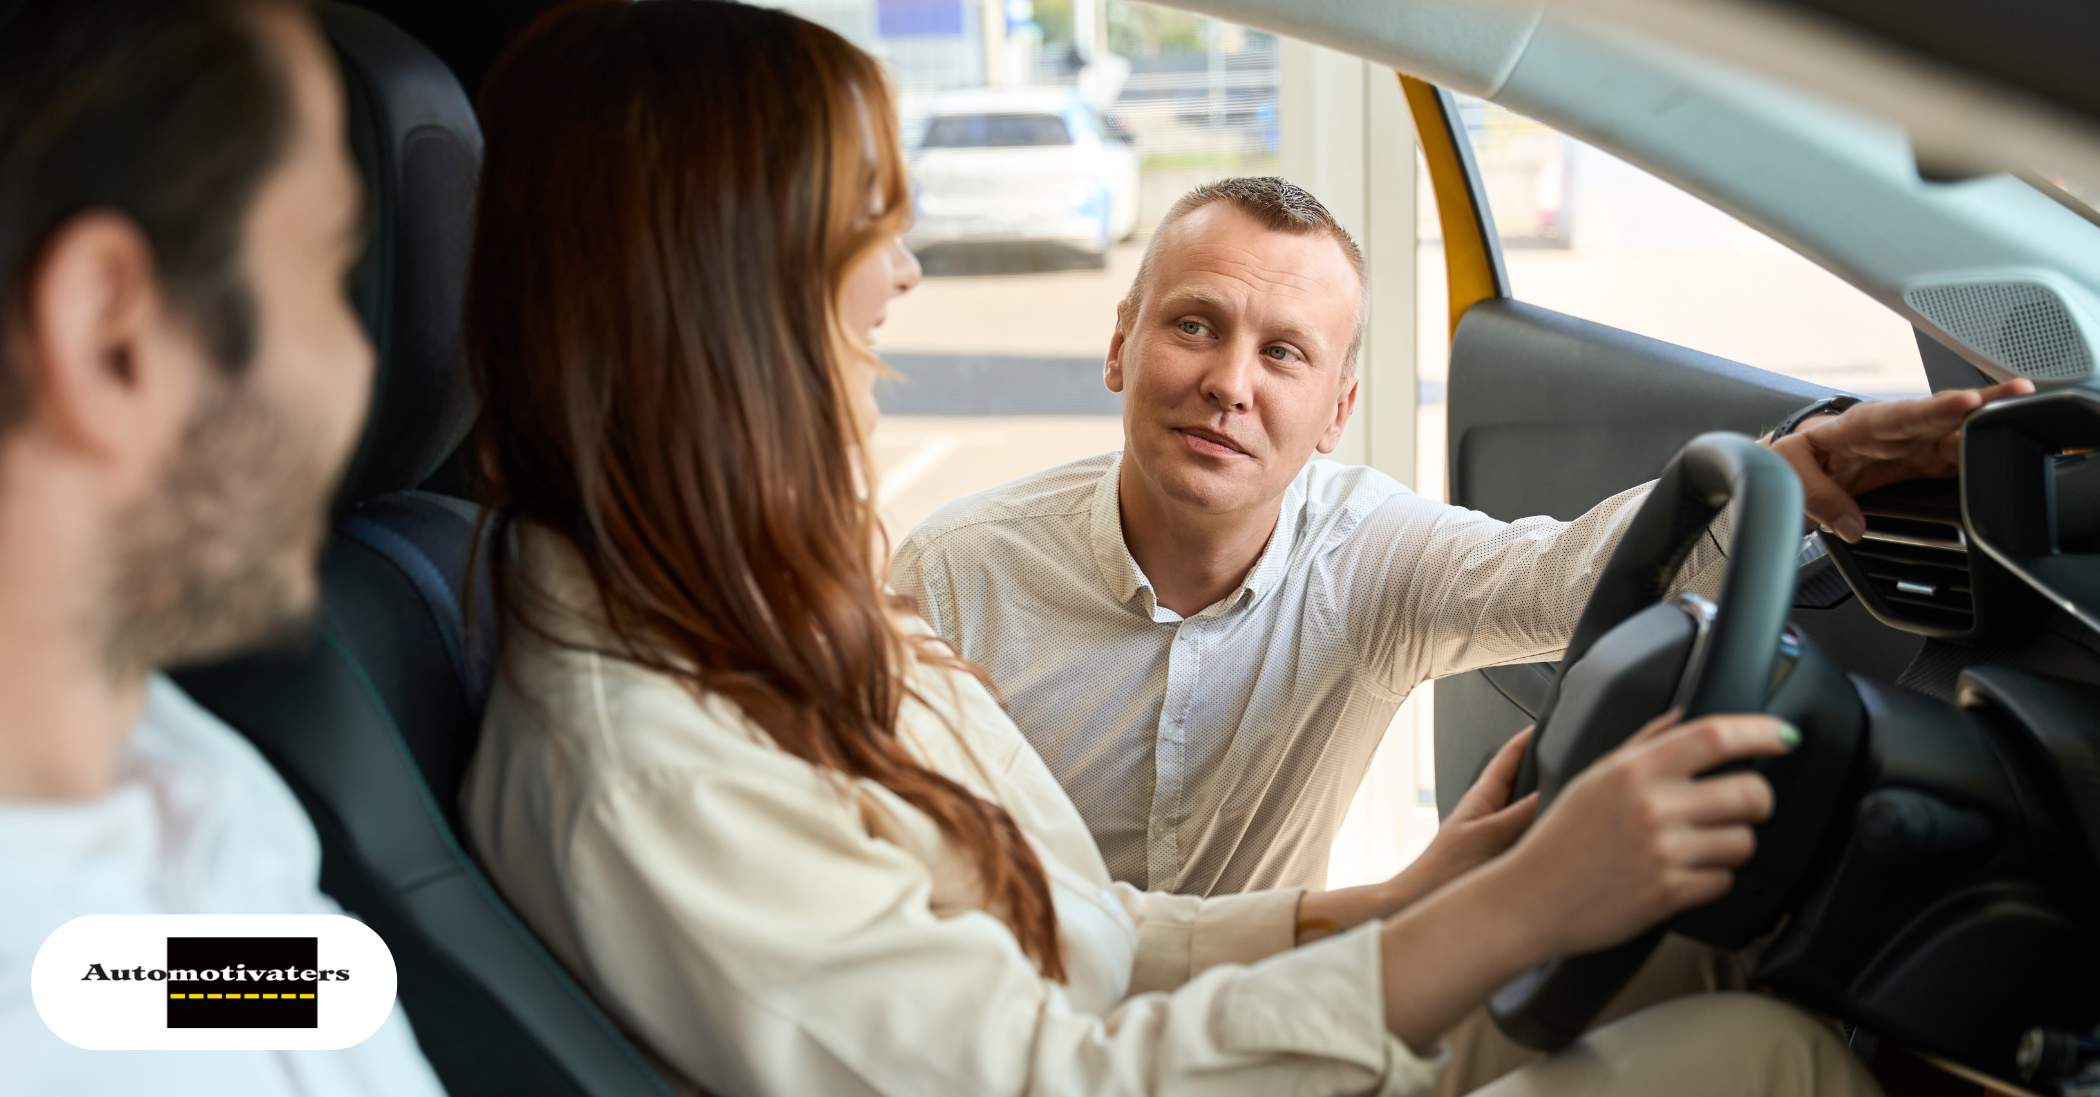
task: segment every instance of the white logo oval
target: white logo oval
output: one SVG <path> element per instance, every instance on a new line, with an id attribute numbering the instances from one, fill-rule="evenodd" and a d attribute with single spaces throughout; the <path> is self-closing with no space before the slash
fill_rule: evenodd
<path id="1" fill-rule="evenodd" d="M 338 1050 L 360 1044 L 384 1025 L 396 1001 L 397 971 L 386 943 L 363 923 L 342 915 L 89 915 L 65 923 L 45 940 L 32 965 L 32 995 L 39 1016 L 60 1039 L 87 1050 Z"/>

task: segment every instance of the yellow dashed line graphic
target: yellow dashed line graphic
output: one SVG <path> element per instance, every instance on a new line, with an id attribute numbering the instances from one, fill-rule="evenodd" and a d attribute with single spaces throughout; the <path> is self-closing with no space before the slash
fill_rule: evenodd
<path id="1" fill-rule="evenodd" d="M 311 993 L 260 993 L 234 994 L 212 993 L 178 993 L 170 992 L 169 998 L 175 1000 L 217 1000 L 221 999 L 244 1000 L 315 1000 L 317 995 Z"/>

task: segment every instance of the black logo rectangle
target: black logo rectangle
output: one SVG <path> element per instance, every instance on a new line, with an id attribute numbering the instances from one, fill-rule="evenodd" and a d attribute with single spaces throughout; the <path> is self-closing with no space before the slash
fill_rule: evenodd
<path id="1" fill-rule="evenodd" d="M 167 939 L 168 1028 L 318 1028 L 317 937 L 171 937 Z"/>

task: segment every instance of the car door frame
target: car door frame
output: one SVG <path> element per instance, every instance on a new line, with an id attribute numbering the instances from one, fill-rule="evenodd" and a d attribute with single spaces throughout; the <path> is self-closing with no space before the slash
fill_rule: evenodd
<path id="1" fill-rule="evenodd" d="M 1725 427 L 1756 435 L 1801 405 L 1836 390 L 1526 304 L 1514 295 L 1482 177 L 1455 98 L 1448 90 L 1399 73 L 1421 148 L 1442 232 L 1449 298 L 1450 367 L 1445 406 L 1446 499 L 1507 520 L 1545 512 L 1567 519 L 1613 492 L 1650 477 L 1677 446 L 1702 430 Z M 1527 723 L 1553 680 L 1555 663 L 1540 662 L 1488 668 L 1440 679 L 1435 688 L 1433 714 L 1437 803 L 1446 815 L 1498 744 Z M 1607 463 L 1616 471 L 1586 471 L 1573 456 L 1539 478 L 1559 486 L 1509 485 L 1479 471 L 1483 449 L 1514 444 L 1482 438 L 1526 429 L 1543 445 L 1557 416 L 1578 419 L 1613 416 L 1614 446 L 1632 454 Z M 1839 584 L 1828 606 L 1797 601 L 1793 619 L 1815 638 L 1856 648 L 1878 644 L 1887 649 L 1867 670 L 1892 680 L 1913 657 L 1915 645 L 1900 637 L 1892 642 Z M 1571 416 L 1553 402 L 1552 383 L 1534 372 L 1524 385 L 1487 379 L 1488 364 L 1468 360 L 1467 353 L 1484 345 L 1511 356 L 1507 366 L 1537 370 L 1540 358 L 1566 357 L 1568 363 L 1551 365 L 1563 387 L 1570 369 L 1584 371 L 1601 389 L 1617 393 L 1605 409 Z M 1492 401 L 1503 405 L 1509 422 L 1479 427 L 1470 410 Z M 1595 426 L 1587 450 L 1573 437 L 1568 453 L 1597 455 Z M 1656 384 L 1657 370 L 1671 370 L 1672 384 Z"/>

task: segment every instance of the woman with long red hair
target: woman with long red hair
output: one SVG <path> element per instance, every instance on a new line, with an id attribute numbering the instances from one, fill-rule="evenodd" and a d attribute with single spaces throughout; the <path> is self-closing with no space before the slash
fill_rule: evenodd
<path id="1" fill-rule="evenodd" d="M 783 13 L 716 0 L 585 0 L 544 16 L 501 60 L 482 93 L 487 150 L 466 308 L 470 365 L 484 405 L 478 445 L 498 527 L 503 663 L 463 798 L 472 842 L 510 899 L 615 1017 L 683 1080 L 723 1094 L 1413 1093 L 1433 1082 L 1440 1034 L 1508 978 L 1547 959 L 1620 941 L 1692 902 L 1693 851 L 1672 849 L 1638 810 L 1720 761 L 1786 749 L 1779 726 L 1749 717 L 1655 727 L 1572 786 L 1530 833 L 1526 805 L 1500 806 L 1518 748 L 1503 751 L 1434 857 L 1385 885 L 1324 893 L 1267 892 L 1205 900 L 1140 892 L 1112 882 L 1079 814 L 980 679 L 887 591 L 865 439 L 874 424 L 872 330 L 920 274 L 899 240 L 911 208 L 891 97 L 876 62 L 831 32 Z M 1829 1034 L 1784 1007 L 1745 996 L 1718 996 L 1652 1011 L 1591 1036 L 1586 1053 L 1504 1078 L 1494 1093 L 1872 1091 Z"/>

